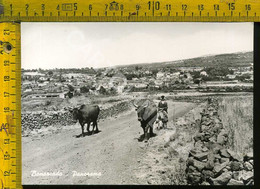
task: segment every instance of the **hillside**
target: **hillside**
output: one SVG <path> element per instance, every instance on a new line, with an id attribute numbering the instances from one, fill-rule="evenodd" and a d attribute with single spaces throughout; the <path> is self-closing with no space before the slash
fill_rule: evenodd
<path id="1" fill-rule="evenodd" d="M 159 68 L 172 66 L 173 67 L 211 67 L 218 66 L 233 67 L 237 67 L 250 66 L 250 63 L 253 63 L 253 52 L 241 52 L 237 53 L 223 54 L 198 57 L 194 58 L 175 61 L 162 62 L 150 63 L 145 63 L 128 65 L 116 66 L 119 68 L 127 67 L 128 68 L 137 66 L 151 68 Z"/>

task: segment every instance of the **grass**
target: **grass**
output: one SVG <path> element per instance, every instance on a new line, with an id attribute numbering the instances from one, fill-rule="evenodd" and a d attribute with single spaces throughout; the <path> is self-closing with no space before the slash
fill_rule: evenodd
<path id="1" fill-rule="evenodd" d="M 253 96 L 245 96 L 243 97 L 226 97 L 220 98 L 220 107 L 219 109 L 220 117 L 222 120 L 224 128 L 228 131 L 229 135 L 229 146 L 235 151 L 240 153 L 245 154 L 248 152 L 253 150 Z"/>

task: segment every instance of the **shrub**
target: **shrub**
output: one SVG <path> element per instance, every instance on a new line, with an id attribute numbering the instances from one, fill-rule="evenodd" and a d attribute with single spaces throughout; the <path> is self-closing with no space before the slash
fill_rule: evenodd
<path id="1" fill-rule="evenodd" d="M 89 88 L 86 86 L 84 86 L 80 88 L 80 92 L 83 93 L 88 93 L 89 92 Z"/>

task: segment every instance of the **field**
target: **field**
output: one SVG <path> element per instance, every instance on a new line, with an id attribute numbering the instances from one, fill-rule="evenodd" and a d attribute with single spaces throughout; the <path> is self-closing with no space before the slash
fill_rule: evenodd
<path id="1" fill-rule="evenodd" d="M 224 125 L 224 128 L 228 131 L 229 135 L 229 146 L 235 151 L 245 154 L 253 150 L 253 96 L 246 96 L 242 97 L 231 97 L 221 98 L 220 101 L 220 115 Z"/>

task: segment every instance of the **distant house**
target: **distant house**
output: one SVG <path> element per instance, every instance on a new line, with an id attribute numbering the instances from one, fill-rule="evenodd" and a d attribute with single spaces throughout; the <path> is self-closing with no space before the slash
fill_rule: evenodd
<path id="1" fill-rule="evenodd" d="M 31 92 L 33 90 L 30 88 L 28 88 L 23 91 L 25 92 Z"/>
<path id="2" fill-rule="evenodd" d="M 146 69 L 145 74 L 152 74 L 152 72 L 148 70 L 147 71 Z"/>
<path id="3" fill-rule="evenodd" d="M 175 72 L 170 75 L 174 76 L 179 76 L 180 74 L 180 72 Z"/>
<path id="4" fill-rule="evenodd" d="M 156 86 L 162 86 L 164 82 L 160 80 L 155 80 L 154 82 Z"/>
<path id="5" fill-rule="evenodd" d="M 65 98 L 65 93 L 49 93 L 45 94 L 32 94 L 27 96 L 27 98 L 37 99 L 38 98 Z"/>
<path id="6" fill-rule="evenodd" d="M 165 75 L 165 73 L 160 71 L 161 72 L 159 72 L 156 74 L 156 78 L 159 79 L 163 78 Z"/>
<path id="7" fill-rule="evenodd" d="M 47 81 L 42 82 L 44 83 L 38 83 L 39 88 L 40 87 L 46 86 L 50 83 Z"/>
<path id="8" fill-rule="evenodd" d="M 44 76 L 46 75 L 38 72 L 24 72 L 23 75 L 25 76 L 29 76 L 33 77 L 38 76 Z"/>
<path id="9" fill-rule="evenodd" d="M 147 86 L 147 84 L 139 83 L 137 84 L 135 84 L 135 88 L 142 89 L 142 88 L 146 88 Z"/>
<path id="10" fill-rule="evenodd" d="M 47 78 L 45 76 L 41 76 L 40 78 L 39 76 L 39 81 L 47 81 Z"/>
<path id="11" fill-rule="evenodd" d="M 228 74 L 225 76 L 229 79 L 235 79 L 236 77 L 237 76 L 232 74 Z"/>
<path id="12" fill-rule="evenodd" d="M 25 79 L 33 79 L 43 77 L 46 75 L 38 72 L 25 72 L 23 73 L 22 74 L 22 78 Z"/>
<path id="13" fill-rule="evenodd" d="M 200 71 L 200 75 L 203 76 L 208 76 L 207 72 L 206 71 L 202 71 L 201 73 Z"/>

